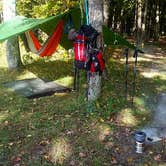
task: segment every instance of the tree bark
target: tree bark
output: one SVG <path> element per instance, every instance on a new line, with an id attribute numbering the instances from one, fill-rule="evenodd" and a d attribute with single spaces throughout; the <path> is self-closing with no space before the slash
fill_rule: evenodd
<path id="1" fill-rule="evenodd" d="M 107 27 L 109 23 L 109 7 L 110 5 L 109 0 L 103 0 L 103 9 L 104 23 Z"/>
<path id="2" fill-rule="evenodd" d="M 165 15 L 166 11 L 166 7 L 165 9 L 166 3 L 166 1 L 160 1 L 160 13 L 161 11 L 160 16 L 160 33 L 163 37 L 164 36 L 166 35 L 166 23 L 165 25 L 166 19 L 166 13 Z"/>
<path id="3" fill-rule="evenodd" d="M 6 54 L 8 66 L 9 69 L 17 69 L 21 64 L 20 52 L 19 47 L 18 38 L 16 37 L 14 37 L 6 41 Z M 16 4 L 15 0 L 3 0 L 3 20 L 4 22 L 9 20 L 13 18 L 16 14 Z"/>
<path id="4" fill-rule="evenodd" d="M 159 38 L 160 24 L 159 26 L 160 22 L 160 15 L 159 4 L 159 0 L 156 0 L 156 13 L 155 22 L 155 26 L 154 39 L 156 42 Z"/>
<path id="5" fill-rule="evenodd" d="M 146 29 L 147 15 L 147 10 L 148 4 L 148 0 L 144 0 L 144 10 L 142 18 L 142 34 L 141 38 L 142 42 L 145 42 L 146 38 L 145 35 L 146 37 Z"/>
<path id="6" fill-rule="evenodd" d="M 145 40 L 148 41 L 149 41 L 149 40 L 151 36 L 151 32 L 152 18 L 151 20 L 152 14 L 152 2 L 148 2 L 147 8 L 147 12 L 146 25 L 146 30 L 145 34 L 146 32 L 146 36 Z"/>
<path id="7" fill-rule="evenodd" d="M 142 42 L 141 40 L 142 32 L 142 0 L 137 0 L 137 46 L 140 46 Z"/>
<path id="8" fill-rule="evenodd" d="M 99 0 L 88 0 L 89 8 L 89 21 L 92 26 L 101 34 L 102 34 L 103 16 L 103 1 Z M 101 76 L 98 71 L 94 73 L 88 72 L 88 84 L 87 95 L 88 101 L 92 101 L 97 99 L 99 97 L 101 90 Z M 101 35 L 98 39 L 97 43 L 97 47 L 100 48 L 104 47 L 103 46 L 102 38 Z"/>

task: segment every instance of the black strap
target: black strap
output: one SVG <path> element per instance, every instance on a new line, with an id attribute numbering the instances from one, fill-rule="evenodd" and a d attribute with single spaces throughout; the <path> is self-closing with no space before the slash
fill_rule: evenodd
<path id="1" fill-rule="evenodd" d="M 74 85 L 73 89 L 77 91 L 79 91 L 79 87 L 80 77 L 80 72 L 78 68 L 74 65 Z"/>
<path id="2" fill-rule="evenodd" d="M 64 27 L 64 33 L 67 34 L 68 34 L 69 30 L 73 28 L 74 28 L 74 24 L 73 21 L 72 16 L 69 12 L 67 20 Z"/>

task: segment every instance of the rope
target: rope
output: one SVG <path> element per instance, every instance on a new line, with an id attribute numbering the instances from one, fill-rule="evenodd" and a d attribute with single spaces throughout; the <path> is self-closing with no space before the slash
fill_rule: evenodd
<path id="1" fill-rule="evenodd" d="M 88 4 L 88 0 L 84 0 L 85 9 L 86 19 L 86 25 L 89 25 L 89 13 Z"/>

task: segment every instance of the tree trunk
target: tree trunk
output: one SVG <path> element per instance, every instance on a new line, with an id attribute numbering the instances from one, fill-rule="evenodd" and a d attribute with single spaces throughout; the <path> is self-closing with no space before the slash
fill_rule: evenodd
<path id="1" fill-rule="evenodd" d="M 151 35 L 151 31 L 152 19 L 151 20 L 152 14 L 152 5 L 151 1 L 149 2 L 148 0 L 147 11 L 146 25 L 146 29 L 145 27 L 146 31 L 145 34 L 146 32 L 146 39 L 144 40 L 149 41 Z"/>
<path id="2" fill-rule="evenodd" d="M 159 23 L 160 23 L 159 16 L 160 16 L 159 5 L 159 0 L 156 0 L 156 13 L 155 22 L 155 26 L 154 39 L 156 42 L 159 38 L 159 34 L 160 28 L 159 30 L 160 26 Z"/>
<path id="3" fill-rule="evenodd" d="M 141 39 L 143 43 L 144 43 L 146 39 L 145 35 L 146 37 L 146 28 L 147 16 L 147 12 L 148 0 L 144 0 L 144 10 L 142 18 L 142 35 Z"/>
<path id="4" fill-rule="evenodd" d="M 88 0 L 89 6 L 89 21 L 92 26 L 100 33 L 102 33 L 103 17 L 103 2 L 100 0 Z M 101 90 L 101 77 L 99 73 L 100 72 L 90 73 L 89 71 L 88 76 L 88 82 L 87 97 L 89 101 L 91 101 L 95 100 L 99 97 Z M 98 39 L 97 43 L 97 47 L 100 48 L 104 47 L 103 46 L 102 38 L 101 35 Z"/>
<path id="5" fill-rule="evenodd" d="M 110 5 L 109 0 L 103 0 L 103 9 L 104 23 L 107 27 L 109 23 L 109 7 Z"/>
<path id="6" fill-rule="evenodd" d="M 6 54 L 8 66 L 9 69 L 17 69 L 21 64 L 20 52 L 19 47 L 18 38 L 16 37 L 14 37 L 6 41 Z M 13 18 L 16 14 L 16 4 L 15 0 L 3 0 L 3 18 L 4 22 L 9 20 Z"/>
<path id="7" fill-rule="evenodd" d="M 140 46 L 142 42 L 141 40 L 142 32 L 142 0 L 137 0 L 137 45 Z"/>
<path id="8" fill-rule="evenodd" d="M 160 1 L 160 12 L 161 10 L 160 17 L 160 34 L 164 36 L 166 36 L 166 23 L 165 25 L 166 17 L 166 13 L 165 15 L 166 11 L 166 7 L 165 9 L 166 3 L 166 1 Z"/>

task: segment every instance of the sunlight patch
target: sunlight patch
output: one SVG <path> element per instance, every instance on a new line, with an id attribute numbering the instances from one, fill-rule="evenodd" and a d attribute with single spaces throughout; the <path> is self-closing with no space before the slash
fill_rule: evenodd
<path id="1" fill-rule="evenodd" d="M 4 43 L 0 43 L 0 49 L 1 47 L 0 52 L 0 67 L 7 68 L 8 65 L 7 64 L 6 56 Z"/>
<path id="2" fill-rule="evenodd" d="M 71 156 L 72 150 L 71 146 L 68 141 L 68 140 L 65 139 L 61 137 L 62 138 L 59 138 L 53 142 L 52 148 L 50 150 L 49 154 L 51 161 L 55 164 L 63 164 L 65 160 L 69 158 Z"/>
<path id="3" fill-rule="evenodd" d="M 132 110 L 129 108 L 125 108 L 127 109 L 122 110 L 119 114 L 117 118 L 117 119 L 120 123 L 130 127 L 136 126 L 138 124 L 138 120 L 136 118 L 132 113 Z"/>
<path id="4" fill-rule="evenodd" d="M 32 78 L 37 78 L 37 76 L 31 72 L 30 72 L 27 70 L 26 70 L 22 73 L 19 74 L 21 75 L 17 76 L 17 78 L 18 80 Z"/>
<path id="5" fill-rule="evenodd" d="M 156 72 L 142 72 L 141 75 L 142 75 L 146 78 L 152 78 L 158 75 L 158 73 Z"/>
<path id="6" fill-rule="evenodd" d="M 64 86 L 71 86 L 73 83 L 73 77 L 71 76 L 68 76 L 61 78 L 55 81 L 58 83 Z"/>
<path id="7" fill-rule="evenodd" d="M 142 72 L 141 71 L 141 75 L 145 77 L 145 78 L 149 78 L 160 77 L 161 79 L 165 79 L 166 77 L 164 72 L 160 72 L 155 70 L 150 70 L 152 71 Z"/>
<path id="8" fill-rule="evenodd" d="M 135 97 L 134 99 L 134 103 L 138 106 L 144 106 L 145 104 L 145 102 L 143 98 Z"/>
<path id="9" fill-rule="evenodd" d="M 1 112 L 0 115 L 0 123 L 1 123 L 9 116 L 8 112 Z"/>
<path id="10" fill-rule="evenodd" d="M 101 141 L 105 140 L 105 139 L 108 135 L 112 134 L 112 132 L 109 125 L 103 124 L 98 124 L 96 127 L 96 129 L 98 133 L 98 139 Z"/>

